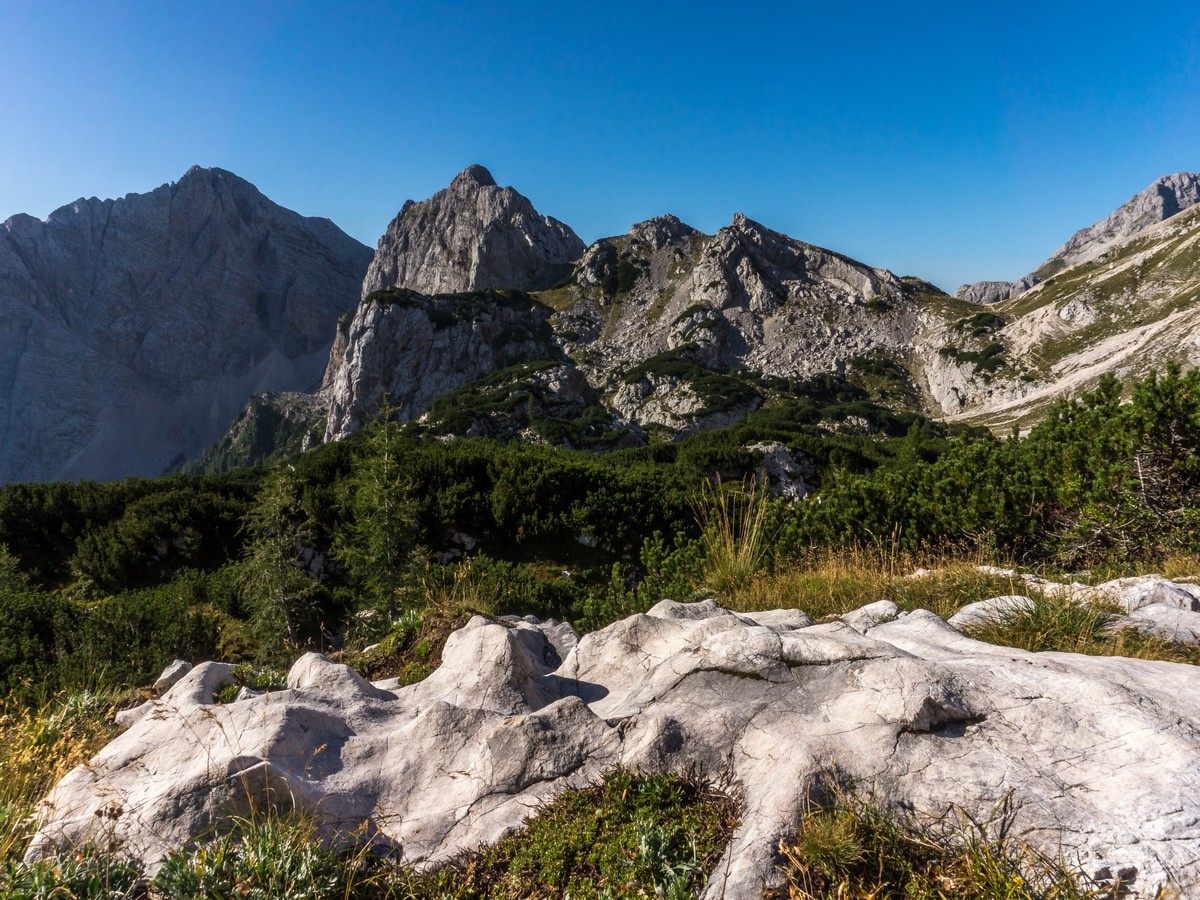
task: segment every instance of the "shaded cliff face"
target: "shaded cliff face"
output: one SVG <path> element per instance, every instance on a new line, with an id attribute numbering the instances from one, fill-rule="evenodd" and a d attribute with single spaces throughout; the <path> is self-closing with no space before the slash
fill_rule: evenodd
<path id="1" fill-rule="evenodd" d="M 0 225 L 0 481 L 119 477 L 162 474 L 215 442 L 254 393 L 267 390 L 307 390 L 319 383 L 339 314 L 354 306 L 371 252 L 325 219 L 306 218 L 272 203 L 249 183 L 223 170 L 193 168 L 175 183 L 117 200 L 80 200 L 53 213 L 46 221 L 18 215 Z"/>
<path id="2" fill-rule="evenodd" d="M 407 201 L 381 238 L 363 285 L 362 296 L 397 286 L 425 293 L 445 293 L 498 288 L 537 290 L 549 288 L 566 277 L 585 246 L 567 225 L 539 214 L 528 200 L 510 187 L 499 188 L 487 169 L 475 164 L 457 175 L 448 188 L 421 202 Z"/>
<path id="3" fill-rule="evenodd" d="M 397 289 L 369 294 L 337 340 L 323 392 L 329 406 L 325 440 L 336 440 L 358 431 L 379 412 L 384 396 L 400 422 L 414 420 L 435 400 L 502 369 L 524 362 L 555 359 L 561 356 L 547 322 L 550 311 L 519 291 L 486 291 L 428 296 L 409 290 Z"/>

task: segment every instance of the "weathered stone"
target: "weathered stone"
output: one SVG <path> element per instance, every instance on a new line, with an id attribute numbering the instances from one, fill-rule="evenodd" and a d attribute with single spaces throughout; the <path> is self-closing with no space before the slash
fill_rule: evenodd
<path id="1" fill-rule="evenodd" d="M 161 694 L 173 686 L 192 669 L 192 664 L 186 660 L 176 659 L 166 667 L 155 682 L 153 688 L 156 693 Z"/>
<path id="2" fill-rule="evenodd" d="M 880 600 L 857 609 L 840 617 L 842 621 L 861 633 L 865 633 L 880 624 L 894 620 L 903 614 L 901 609 L 895 602 L 888 600 Z"/>
<path id="3" fill-rule="evenodd" d="M 788 447 L 780 442 L 770 441 L 750 445 L 745 448 L 759 455 L 759 464 L 756 468 L 756 473 L 767 486 L 773 496 L 792 501 L 802 500 L 812 492 L 804 478 L 815 476 L 815 466 L 812 460 L 801 455 L 801 460 L 797 460 Z"/>
<path id="4" fill-rule="evenodd" d="M 957 611 L 947 622 L 952 626 L 961 630 L 990 623 L 1015 614 L 1031 609 L 1035 603 L 1031 598 L 1019 595 L 1005 595 L 986 599 L 968 604 Z"/>
<path id="5" fill-rule="evenodd" d="M 667 602 L 580 639 L 560 663 L 547 631 L 527 621 L 496 623 L 477 617 L 447 641 L 441 667 L 421 684 L 384 690 L 313 654 L 297 662 L 285 691 L 214 707 L 211 696 L 229 669 L 198 666 L 90 763 L 66 776 L 42 805 L 39 829 L 26 857 L 33 860 L 60 846 L 102 837 L 149 864 L 251 802 L 297 804 L 313 811 L 329 833 L 360 828 L 408 862 L 428 867 L 505 834 L 556 792 L 596 781 L 613 764 L 645 772 L 693 770 L 740 784 L 746 799 L 740 825 L 711 880 L 705 897 L 753 897 L 778 879 L 774 855 L 779 839 L 791 833 L 808 798 L 830 777 L 849 780 L 887 806 L 937 816 L 956 806 L 979 822 L 1011 800 L 1010 832 L 1043 852 L 1078 862 L 1087 877 L 1129 879 L 1129 887 L 1148 897 L 1165 884 L 1188 890 L 1200 880 L 1200 668 L 1139 660 L 1032 653 L 977 643 L 923 610 L 881 623 L 878 605 L 858 618 L 878 622 L 864 635 L 842 621 L 816 625 L 795 610 L 733 615 L 710 601 L 692 605 Z"/>
<path id="6" fill-rule="evenodd" d="M 955 294 L 956 298 L 984 305 L 996 303 L 1008 299 L 1013 295 L 1014 287 L 1014 282 L 992 281 L 981 281 L 970 284 L 966 284 L 959 287 Z"/>

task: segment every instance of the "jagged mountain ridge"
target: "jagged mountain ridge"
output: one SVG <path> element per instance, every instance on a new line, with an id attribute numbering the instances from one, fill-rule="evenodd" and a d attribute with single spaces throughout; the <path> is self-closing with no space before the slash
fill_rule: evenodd
<path id="1" fill-rule="evenodd" d="M 385 391 L 402 419 L 418 421 L 445 396 L 426 428 L 463 430 L 464 417 L 449 406 L 460 401 L 482 415 L 465 432 L 546 439 L 531 416 L 587 415 L 589 432 L 642 441 L 655 429 L 678 435 L 728 424 L 776 397 L 773 380 L 883 372 L 891 405 L 1000 427 L 1032 421 L 1061 392 L 1087 387 L 1106 370 L 1132 376 L 1170 360 L 1195 361 L 1197 325 L 1188 311 L 1198 283 L 1192 225 L 1197 175 L 1167 176 L 1097 225 L 1081 230 L 1052 257 L 1059 269 L 1016 298 L 986 307 L 772 231 L 740 214 L 714 235 L 705 235 L 667 214 L 585 247 L 567 226 L 538 212 L 512 187 L 499 188 L 486 168 L 471 166 L 429 200 L 405 203 L 367 267 L 367 251 L 327 222 L 287 214 L 230 172 L 194 169 L 176 184 L 116 201 L 79 201 L 41 222 L 21 215 L 4 223 L 0 245 L 0 301 L 8 353 L 0 356 L 0 393 L 10 398 L 0 460 L 20 458 L 0 476 L 7 479 L 155 474 L 197 456 L 253 392 L 272 391 L 238 426 L 260 456 L 265 448 L 254 417 L 277 403 L 291 443 L 349 435 L 374 415 Z M 322 388 L 308 399 L 294 393 L 318 382 L 323 367 Z M 504 410 L 483 410 L 483 396 L 498 397 Z M 239 456 L 227 446 L 213 451 L 230 465 Z M 1158 225 L 1146 225 L 1177 206 L 1181 210 Z M 403 289 L 382 303 L 379 287 Z M 513 343 L 514 329 L 539 334 Z M 38 433 L 38 415 L 53 424 Z"/>
<path id="2" fill-rule="evenodd" d="M 270 201 L 248 182 L 224 170 L 193 167 L 179 181 L 117 200 L 80 200 L 55 211 L 44 222 L 22 214 L 0 224 L 0 481 L 120 477 L 163 474 L 213 443 L 254 393 L 266 390 L 311 390 L 321 378 L 337 318 L 355 304 L 371 252 L 325 219 L 305 218 Z"/>
<path id="3" fill-rule="evenodd" d="M 554 367 L 557 406 L 594 409 L 593 392 L 610 414 L 604 427 L 628 440 L 656 429 L 678 435 L 729 424 L 775 398 L 772 381 L 833 373 L 863 382 L 884 380 L 888 403 L 928 414 L 1004 427 L 1033 420 L 1054 397 L 1091 386 L 1105 370 L 1136 376 L 1173 358 L 1188 361 L 1196 327 L 1180 313 L 1153 338 L 1129 346 L 1155 345 L 1163 352 L 1125 354 L 1125 365 L 1087 359 L 1093 335 L 1120 344 L 1133 305 L 1144 318 L 1163 305 L 1185 308 L 1188 288 L 1200 284 L 1200 273 L 1189 269 L 1188 206 L 1195 177 L 1184 173 L 1163 179 L 1100 223 L 1079 232 L 1055 254 L 1059 271 L 1012 302 L 986 305 L 948 296 L 930 284 L 882 270 L 775 232 L 739 214 L 715 235 L 705 235 L 669 214 L 636 224 L 624 235 L 601 239 L 584 250 L 569 279 L 549 290 L 537 290 L 535 280 L 516 286 L 533 292 L 529 314 L 553 328 L 554 344 L 505 359 L 505 365 L 541 363 Z M 534 388 L 523 368 L 506 376 L 486 366 L 458 367 L 467 355 L 479 360 L 478 333 L 460 347 L 446 338 L 436 351 L 425 342 L 416 362 L 381 362 L 379 331 L 362 317 L 370 304 L 363 303 L 350 327 L 340 330 L 322 391 L 329 416 L 327 440 L 349 435 L 374 414 L 383 391 L 406 398 L 400 418 L 418 421 L 444 387 L 463 405 L 478 406 L 483 395 L 503 396 L 505 408 Z M 1148 247 L 1162 235 L 1179 245 L 1171 255 L 1145 250 L 1138 289 L 1109 290 L 1119 282 L 1106 277 L 1085 290 L 1078 274 L 1125 267 L 1126 247 Z M 496 190 L 489 172 L 473 166 L 437 195 L 440 217 L 456 218 L 451 202 L 474 208 L 478 191 Z M 495 411 L 473 421 L 466 432 L 540 437 L 542 430 Z M 346 358 L 363 358 L 357 346 L 371 347 L 379 364 L 339 377 Z M 436 430 L 464 419 L 441 410 L 426 422 Z M 1080 342 L 1084 360 L 1076 364 L 1057 359 Z M 412 236 L 422 248 L 437 246 L 436 235 Z M 1146 225 L 1174 207 L 1184 208 L 1161 225 Z M 435 272 L 454 265 L 447 252 L 433 263 Z M 433 296 L 420 301 L 433 306 L 447 301 Z"/>

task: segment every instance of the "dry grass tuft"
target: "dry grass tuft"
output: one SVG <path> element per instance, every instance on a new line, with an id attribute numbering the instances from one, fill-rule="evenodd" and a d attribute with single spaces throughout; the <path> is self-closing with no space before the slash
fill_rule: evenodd
<path id="1" fill-rule="evenodd" d="M 0 866 L 19 859 L 34 832 L 36 804 L 70 770 L 87 762 L 114 734 L 111 698 L 85 691 L 54 698 L 39 709 L 31 709 L 9 701 L 0 701 L 0 812 Z"/>

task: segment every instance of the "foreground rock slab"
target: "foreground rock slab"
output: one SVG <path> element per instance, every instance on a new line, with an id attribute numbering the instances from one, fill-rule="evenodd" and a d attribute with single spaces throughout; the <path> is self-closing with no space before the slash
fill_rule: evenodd
<path id="1" fill-rule="evenodd" d="M 213 662 L 195 667 L 89 764 L 73 771 L 47 796 L 29 860 L 92 839 L 115 845 L 149 865 L 250 803 L 294 804 L 312 811 L 330 833 L 364 831 L 408 862 L 431 866 L 508 833 L 558 791 L 596 781 L 604 769 L 618 765 L 651 772 L 695 767 L 712 778 L 729 778 L 744 789 L 743 821 L 708 887 L 706 897 L 754 897 L 777 880 L 773 851 L 831 775 L 849 780 L 887 805 L 936 816 L 955 806 L 982 821 L 1008 798 L 1013 804 L 1012 832 L 1098 881 L 1118 877 L 1143 897 L 1168 884 L 1188 893 L 1200 885 L 1200 669 L 1176 664 L 1019 651 L 972 641 L 930 613 L 873 614 L 817 625 L 797 610 L 735 615 L 712 603 L 664 603 L 583 638 L 560 659 L 562 636 L 527 621 L 497 623 L 477 617 L 448 641 L 441 668 L 419 685 L 388 689 L 314 654 L 296 663 L 285 690 L 224 705 L 209 702 L 229 668 Z"/>

